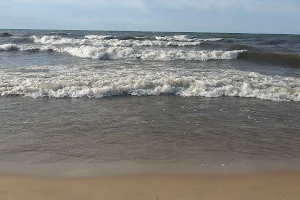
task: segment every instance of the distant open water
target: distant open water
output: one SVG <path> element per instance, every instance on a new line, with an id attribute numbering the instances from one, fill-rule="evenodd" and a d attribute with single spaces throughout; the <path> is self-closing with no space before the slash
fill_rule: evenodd
<path id="1" fill-rule="evenodd" d="M 227 34 L 197 33 L 128 32 L 30 30 L 0 30 L 0 157 L 2 161 L 46 163 L 53 162 L 67 162 L 75 158 L 82 162 L 113 161 L 162 162 L 194 162 L 204 164 L 236 162 L 241 163 L 251 160 L 276 160 L 283 163 L 300 159 L 300 35 Z"/>

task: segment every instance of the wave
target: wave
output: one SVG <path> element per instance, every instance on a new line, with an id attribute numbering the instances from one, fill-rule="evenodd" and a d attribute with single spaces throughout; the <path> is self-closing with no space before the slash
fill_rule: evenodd
<path id="1" fill-rule="evenodd" d="M 67 36 L 72 34 L 68 32 L 51 32 L 50 36 L 51 35 L 55 35 L 62 36 Z"/>
<path id="2" fill-rule="evenodd" d="M 27 37 L 14 37 L 7 42 L 19 44 L 29 44 L 36 43 L 34 44 L 55 45 L 59 45 L 64 46 L 69 45 L 80 46 L 84 45 L 104 47 L 147 47 L 151 46 L 166 47 L 189 47 L 199 46 L 206 43 L 211 43 L 211 44 L 220 39 L 216 38 L 212 38 L 200 39 L 199 38 L 189 39 L 185 38 L 188 36 L 164 36 L 165 39 L 153 36 L 123 36 L 101 35 L 87 35 L 83 37 L 76 37 L 74 38 L 70 35 L 66 34 L 56 34 L 52 35 L 46 35 L 40 36 L 34 35 Z"/>
<path id="3" fill-rule="evenodd" d="M 228 49 L 229 50 L 253 50 L 254 48 L 250 46 L 241 44 L 230 44 L 232 45 L 227 45 L 229 46 Z"/>
<path id="4" fill-rule="evenodd" d="M 32 40 L 36 43 L 42 44 L 61 45 L 66 45 L 64 44 L 73 45 L 88 45 L 104 47 L 129 47 L 150 46 L 197 46 L 202 44 L 203 43 L 199 41 L 189 42 L 167 41 L 160 41 L 144 39 L 135 40 L 131 39 L 125 38 L 120 39 L 120 38 L 117 39 L 112 36 L 105 36 L 91 35 L 89 36 L 85 36 L 85 38 L 83 39 L 79 39 L 69 38 L 57 36 L 31 36 Z"/>
<path id="5" fill-rule="evenodd" d="M 221 38 L 208 38 L 204 39 L 198 38 L 194 36 L 186 35 L 177 35 L 173 36 L 155 36 L 156 40 L 171 41 L 186 41 L 184 42 L 189 41 L 187 42 L 196 41 L 209 41 L 211 42 L 215 41 L 219 41 L 223 39 Z"/>
<path id="6" fill-rule="evenodd" d="M 138 50 L 131 48 L 109 47 L 111 48 L 101 48 L 90 46 L 82 46 L 77 48 L 75 47 L 69 47 L 56 50 L 55 51 L 68 53 L 73 56 L 84 58 L 98 59 L 103 60 L 131 59 L 152 60 L 195 60 L 199 61 L 218 60 L 227 60 L 236 59 L 241 52 L 243 52 L 239 50 L 235 51 L 194 51 L 172 50 Z"/>
<path id="7" fill-rule="evenodd" d="M 154 49 L 142 50 L 126 47 L 100 47 L 90 46 L 68 47 L 61 47 L 50 45 L 34 46 L 36 45 L 26 45 L 6 44 L 0 46 L 0 50 L 5 51 L 17 50 L 22 51 L 52 51 L 60 53 L 67 53 L 73 56 L 81 58 L 86 58 L 104 60 L 132 60 L 136 59 L 145 60 L 159 60 L 163 61 L 174 60 L 193 60 L 197 61 L 220 60 L 227 60 L 236 59 L 243 50 L 225 51 L 186 51 L 175 49 L 170 49 L 156 50 Z"/>
<path id="8" fill-rule="evenodd" d="M 14 37 L 12 40 L 13 43 L 16 43 L 21 44 L 19 43 L 23 44 L 34 43 L 34 41 L 32 37 Z"/>
<path id="9" fill-rule="evenodd" d="M 5 70 L 0 70 L 0 96 L 20 95 L 35 98 L 39 97 L 62 98 L 97 98 L 130 95 L 136 96 L 151 95 L 177 95 L 185 97 L 204 97 L 215 98 L 224 96 L 230 97 L 256 98 L 277 101 L 300 101 L 300 79 L 293 77 L 272 76 L 264 75 L 258 73 L 235 70 L 213 70 L 207 71 L 183 69 L 175 72 L 166 68 L 162 68 L 158 71 L 155 69 L 149 69 L 140 67 L 127 69 L 123 68 L 111 68 L 99 69 L 92 67 L 45 66 Z"/>
<path id="10" fill-rule="evenodd" d="M 236 59 L 260 63 L 267 63 L 277 65 L 300 68 L 300 55 L 296 54 L 292 54 L 274 53 L 254 51 L 250 47 L 243 45 L 231 45 L 228 51 L 214 50 L 206 51 L 208 50 L 184 50 L 173 48 L 175 49 L 144 49 L 134 48 L 135 46 L 129 41 L 111 40 L 112 43 L 101 46 L 92 46 L 87 44 L 74 46 L 74 38 L 68 38 L 62 41 L 60 36 L 44 36 L 39 39 L 41 44 L 29 45 L 22 45 L 12 44 L 12 43 L 0 45 L 0 51 L 48 51 L 62 53 L 67 53 L 73 56 L 81 58 L 86 58 L 104 60 L 130 59 L 153 60 L 193 60 L 197 61 L 220 60 L 231 60 Z M 161 45 L 160 41 L 144 41 L 137 43 L 140 45 Z M 58 46 L 54 44 L 66 44 L 69 41 L 73 46 L 60 45 Z M 191 43 L 180 42 L 183 45 L 191 45 Z M 168 42 L 163 45 L 172 45 L 172 42 Z M 210 44 L 210 47 L 214 47 L 214 44 Z M 208 46 L 203 45 L 208 49 Z"/>
<path id="11" fill-rule="evenodd" d="M 119 36 L 105 35 L 85 35 L 84 37 L 88 39 L 95 40 L 110 40 L 114 39 L 123 40 L 155 40 L 155 37 L 149 36 L 137 36 L 123 35 Z"/>
<path id="12" fill-rule="evenodd" d="M 0 32 L 0 37 L 9 37 L 14 36 L 12 34 L 5 32 L 1 33 Z"/>
<path id="13" fill-rule="evenodd" d="M 84 37 L 88 39 L 101 40 L 118 39 L 117 38 L 116 36 L 108 35 L 85 35 Z"/>
<path id="14" fill-rule="evenodd" d="M 20 50 L 19 46 L 15 44 L 2 44 L 4 45 L 0 45 L 0 51 L 13 51 Z"/>
<path id="15" fill-rule="evenodd" d="M 184 35 L 165 36 L 136 36 L 126 35 L 121 36 L 103 35 L 87 35 L 84 37 L 88 39 L 105 40 L 117 39 L 120 40 L 149 40 L 168 41 L 173 41 L 186 42 L 190 42 L 210 41 L 210 42 L 219 41 L 223 39 L 221 38 L 197 38 L 196 36 Z"/>
<path id="16" fill-rule="evenodd" d="M 6 44 L 0 45 L 0 51 L 33 51 L 37 52 L 42 51 L 53 51 L 57 48 L 53 46 L 40 46 L 24 45 L 20 45 L 14 44 L 8 43 L 10 44 Z"/>
<path id="17" fill-rule="evenodd" d="M 273 39 L 269 40 L 266 40 L 259 43 L 259 44 L 266 45 L 272 45 L 283 44 L 287 42 L 288 41 L 277 39 Z"/>
<path id="18" fill-rule="evenodd" d="M 32 39 L 34 43 L 46 44 L 57 45 L 69 44 L 78 45 L 84 45 L 86 42 L 87 41 L 83 39 L 83 40 L 80 39 L 68 38 L 55 35 L 51 36 L 36 36 L 34 35 L 30 37 Z"/>
<path id="19" fill-rule="evenodd" d="M 186 36 L 176 35 L 178 36 L 168 36 L 158 37 L 144 36 L 146 37 L 138 36 L 122 36 L 100 35 L 87 35 L 82 38 L 77 38 L 63 37 L 55 35 L 47 36 L 37 36 L 33 35 L 31 38 L 35 43 L 57 45 L 69 44 L 72 45 L 88 45 L 108 47 L 109 46 L 121 46 L 125 47 L 144 46 L 196 46 L 200 45 L 204 42 L 212 42 L 221 40 L 221 38 L 209 38 L 203 39 L 195 38 L 191 39 Z"/>
<path id="20" fill-rule="evenodd" d="M 240 59 L 254 62 L 263 63 L 263 62 L 278 65 L 280 65 L 292 67 L 300 67 L 300 55 L 294 54 L 284 54 L 276 53 L 260 52 L 244 51 L 239 54 L 238 59 Z"/>

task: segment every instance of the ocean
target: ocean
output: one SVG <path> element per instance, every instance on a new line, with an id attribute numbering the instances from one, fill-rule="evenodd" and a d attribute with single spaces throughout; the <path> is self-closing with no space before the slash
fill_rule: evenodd
<path id="1" fill-rule="evenodd" d="M 0 30 L 0 171 L 9 172 L 58 173 L 62 176 L 72 176 L 102 173 L 101 168 L 130 172 L 151 172 L 155 171 L 170 172 L 178 171 L 203 173 L 228 172 L 239 172 L 299 169 L 300 165 L 300 35 L 201 33 L 82 31 L 33 30 Z"/>

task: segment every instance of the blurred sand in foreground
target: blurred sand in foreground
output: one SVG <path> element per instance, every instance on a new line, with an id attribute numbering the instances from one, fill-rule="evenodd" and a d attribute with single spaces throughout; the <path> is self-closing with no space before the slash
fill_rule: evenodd
<path id="1" fill-rule="evenodd" d="M 300 200 L 300 173 L 271 173 L 269 174 L 236 175 L 200 176 L 170 175 L 145 175 L 123 176 L 116 176 L 97 178 L 84 178 L 56 179 L 32 177 L 4 175 L 0 176 L 0 199 L 3 200 L 101 200 L 197 200 Z"/>

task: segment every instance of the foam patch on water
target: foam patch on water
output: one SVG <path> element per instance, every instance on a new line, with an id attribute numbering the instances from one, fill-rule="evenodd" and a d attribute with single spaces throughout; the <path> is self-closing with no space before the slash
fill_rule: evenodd
<path id="1" fill-rule="evenodd" d="M 300 101 L 300 79 L 293 77 L 272 76 L 251 72 L 232 70 L 215 70 L 207 71 L 183 69 L 173 72 L 170 68 L 150 69 L 138 67 L 129 69 L 123 68 L 105 68 L 99 69 L 92 67 L 43 66 L 4 70 L 0 70 L 0 96 L 21 95 L 36 98 L 40 97 L 61 98 L 98 98 L 115 96 L 130 95 L 138 96 L 145 95 L 177 95 L 185 97 L 196 97 L 194 96 L 215 98 L 224 96 L 229 97 L 235 97 L 256 98 L 277 101 Z"/>

